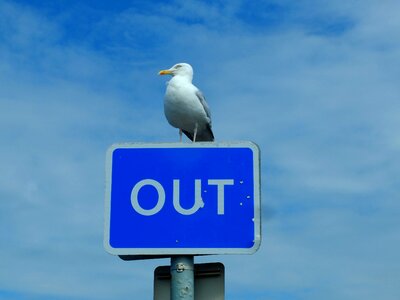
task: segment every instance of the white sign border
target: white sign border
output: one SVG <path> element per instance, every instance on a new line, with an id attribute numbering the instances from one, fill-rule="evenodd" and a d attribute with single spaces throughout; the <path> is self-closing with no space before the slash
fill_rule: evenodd
<path id="1" fill-rule="evenodd" d="M 107 252 L 114 255 L 179 255 L 183 254 L 192 255 L 215 254 L 217 255 L 226 254 L 253 254 L 259 249 L 261 242 L 261 198 L 260 149 L 256 143 L 249 141 L 235 141 L 233 142 L 218 142 L 174 143 L 147 143 L 139 142 L 117 143 L 110 146 L 107 151 L 105 169 L 106 169 L 105 210 L 104 247 Z M 252 150 L 253 154 L 254 194 L 254 245 L 250 248 L 115 248 L 110 245 L 110 228 L 111 206 L 112 167 L 112 157 L 114 150 L 123 148 L 216 148 L 248 148 Z"/>

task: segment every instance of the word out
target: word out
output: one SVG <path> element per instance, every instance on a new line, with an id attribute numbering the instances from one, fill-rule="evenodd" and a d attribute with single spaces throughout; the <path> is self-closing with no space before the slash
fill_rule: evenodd
<path id="1" fill-rule="evenodd" d="M 131 205 L 136 212 L 144 216 L 151 216 L 158 213 L 164 206 L 166 197 L 164 188 L 159 182 L 153 179 L 144 179 L 136 183 L 131 192 Z M 177 212 L 183 215 L 191 215 L 197 212 L 201 208 L 205 206 L 201 194 L 202 184 L 200 179 L 195 179 L 194 198 L 194 203 L 192 207 L 188 209 L 183 208 L 180 203 L 180 179 L 173 179 L 173 206 Z M 234 179 L 208 179 L 208 185 L 217 186 L 217 215 L 224 215 L 224 196 L 225 186 L 234 185 Z M 139 203 L 139 191 L 146 186 L 152 186 L 157 191 L 158 197 L 156 205 L 150 209 L 143 208 Z"/>

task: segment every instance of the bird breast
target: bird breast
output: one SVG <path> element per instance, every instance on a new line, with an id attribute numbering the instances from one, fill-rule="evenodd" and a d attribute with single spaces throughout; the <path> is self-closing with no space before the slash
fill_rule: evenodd
<path id="1" fill-rule="evenodd" d="M 203 107 L 196 95 L 197 88 L 191 84 L 179 85 L 171 80 L 168 85 L 165 96 L 164 103 L 164 109 L 167 120 L 172 126 L 193 132 L 197 122 L 199 129 L 205 126 L 209 121 L 208 117 L 207 117 Z"/>

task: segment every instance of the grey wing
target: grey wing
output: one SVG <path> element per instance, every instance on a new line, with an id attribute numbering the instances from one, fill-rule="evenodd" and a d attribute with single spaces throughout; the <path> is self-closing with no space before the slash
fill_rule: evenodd
<path id="1" fill-rule="evenodd" d="M 209 107 L 206 101 L 204 96 L 200 90 L 197 90 L 196 93 L 196 95 L 203 107 L 205 111 L 207 116 L 210 120 L 210 124 L 211 122 L 211 112 Z"/>

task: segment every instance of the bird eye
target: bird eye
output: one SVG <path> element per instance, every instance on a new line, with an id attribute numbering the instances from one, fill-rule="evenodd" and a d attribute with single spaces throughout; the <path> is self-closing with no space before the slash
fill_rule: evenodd
<path id="1" fill-rule="evenodd" d="M 181 66 L 183 65 L 179 65 L 179 64 L 175 66 L 176 69 L 179 68 L 183 67 Z"/>

